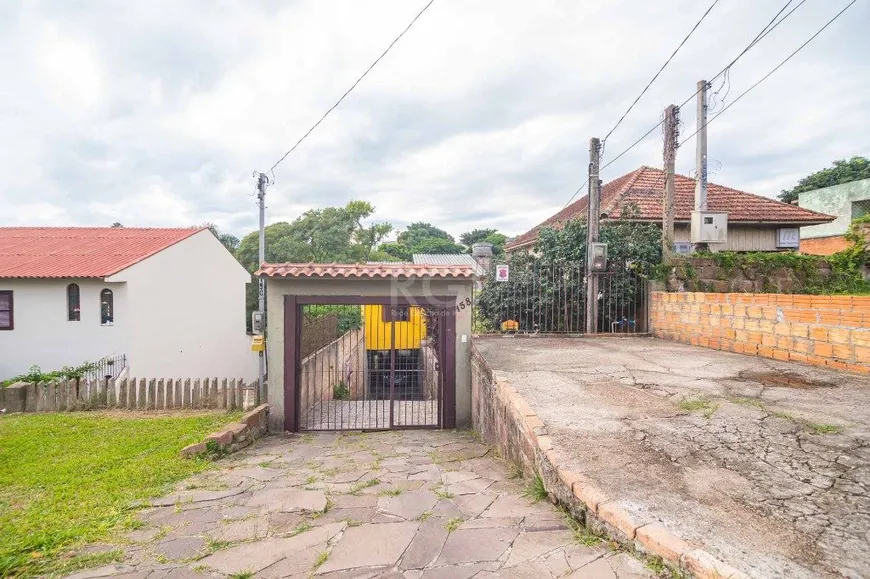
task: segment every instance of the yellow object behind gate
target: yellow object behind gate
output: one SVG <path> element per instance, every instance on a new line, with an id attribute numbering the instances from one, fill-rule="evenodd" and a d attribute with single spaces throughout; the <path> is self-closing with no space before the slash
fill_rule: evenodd
<path id="1" fill-rule="evenodd" d="M 364 305 L 365 325 L 365 339 L 366 349 L 378 351 L 389 350 L 393 347 L 392 338 L 391 318 L 390 314 L 394 312 L 395 326 L 395 350 L 412 350 L 421 348 L 421 341 L 426 337 L 426 324 L 422 308 L 415 306 L 398 306 Z"/>

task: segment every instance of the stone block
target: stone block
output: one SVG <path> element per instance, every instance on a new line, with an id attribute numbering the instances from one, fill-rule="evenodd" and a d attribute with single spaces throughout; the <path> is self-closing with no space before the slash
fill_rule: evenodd
<path id="1" fill-rule="evenodd" d="M 180 456 L 183 458 L 191 458 L 203 453 L 207 452 L 207 447 L 205 442 L 201 442 L 185 446 L 180 452 Z"/>
<path id="2" fill-rule="evenodd" d="M 215 441 L 221 448 L 225 447 L 232 443 L 233 439 L 233 435 L 232 431 L 226 430 L 208 435 L 205 440 L 207 442 L 211 440 Z"/>
<path id="3" fill-rule="evenodd" d="M 5 403 L 6 413 L 25 412 L 27 391 L 27 383 L 19 382 L 8 386 L 5 389 Z"/>
<path id="4" fill-rule="evenodd" d="M 699 549 L 695 549 L 683 555 L 681 562 L 683 567 L 694 577 L 698 579 L 724 579 L 732 577 L 740 571 L 720 561 L 706 551 Z"/>
<path id="5" fill-rule="evenodd" d="M 253 429 L 265 428 L 268 414 L 268 404 L 261 404 L 241 417 L 240 422 L 244 423 Z"/>
<path id="6" fill-rule="evenodd" d="M 609 500 L 607 495 L 595 486 L 588 482 L 575 481 L 573 485 L 573 493 L 575 497 L 586 505 L 587 509 L 593 512 L 597 511 L 599 505 Z"/>
<path id="7" fill-rule="evenodd" d="M 638 528 L 636 532 L 636 538 L 650 554 L 658 556 L 675 564 L 679 564 L 682 556 L 691 550 L 691 546 L 683 540 L 669 532 L 661 523 L 652 523 Z"/>
<path id="8" fill-rule="evenodd" d="M 628 512 L 613 501 L 605 502 L 599 504 L 596 512 L 599 518 L 621 532 L 630 539 L 634 539 L 638 527 L 640 526 Z"/>
<path id="9" fill-rule="evenodd" d="M 247 434 L 248 430 L 248 425 L 240 422 L 238 423 L 232 423 L 226 426 L 226 430 L 231 432 L 234 440 L 238 440 L 242 438 Z"/>

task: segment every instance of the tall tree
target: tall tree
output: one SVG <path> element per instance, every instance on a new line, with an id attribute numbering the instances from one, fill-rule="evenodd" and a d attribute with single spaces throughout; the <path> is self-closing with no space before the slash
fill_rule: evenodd
<path id="1" fill-rule="evenodd" d="M 476 243 L 484 242 L 489 243 L 493 246 L 493 256 L 500 257 L 504 255 L 504 246 L 507 240 L 507 236 L 498 232 L 496 229 L 486 228 L 488 229 L 475 229 L 460 235 L 460 242 L 467 248 L 467 252 L 471 252 L 472 246 Z"/>
<path id="2" fill-rule="evenodd" d="M 235 252 L 238 248 L 240 241 L 237 237 L 229 233 L 222 232 L 217 225 L 211 222 L 207 222 L 203 225 L 206 226 L 231 253 L 235 254 Z"/>
<path id="3" fill-rule="evenodd" d="M 820 170 L 800 180 L 797 185 L 790 189 L 782 190 L 778 197 L 782 202 L 791 203 L 798 199 L 799 193 L 846 183 L 858 180 L 870 178 L 870 158 L 855 156 L 848 160 L 836 160 L 831 167 Z"/>
<path id="4" fill-rule="evenodd" d="M 426 222 L 418 222 L 408 225 L 406 229 L 398 234 L 396 241 L 382 244 L 377 250 L 393 260 L 409 260 L 414 253 L 429 253 L 458 254 L 464 252 L 464 247 L 456 243 L 454 238 L 445 231 Z"/>

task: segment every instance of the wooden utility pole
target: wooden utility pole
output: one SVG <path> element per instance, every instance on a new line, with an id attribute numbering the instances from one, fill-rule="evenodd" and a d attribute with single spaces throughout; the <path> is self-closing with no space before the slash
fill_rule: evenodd
<path id="1" fill-rule="evenodd" d="M 592 272 L 592 243 L 598 242 L 599 238 L 600 205 L 601 197 L 601 183 L 599 177 L 600 154 L 601 146 L 599 138 L 590 138 L 589 186 L 588 199 L 586 261 L 586 302 L 585 306 L 586 318 L 586 333 L 591 334 L 596 332 L 598 312 L 598 276 Z"/>
<path id="2" fill-rule="evenodd" d="M 663 262 L 668 265 L 673 259 L 675 196 L 675 158 L 677 146 L 679 117 L 679 107 L 673 104 L 665 109 L 664 128 L 664 144 L 663 155 L 665 176 L 663 206 L 663 225 L 662 250 Z"/>

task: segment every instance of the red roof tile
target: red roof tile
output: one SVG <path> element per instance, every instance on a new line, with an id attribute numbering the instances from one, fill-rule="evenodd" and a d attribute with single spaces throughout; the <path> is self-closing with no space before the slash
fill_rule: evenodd
<path id="1" fill-rule="evenodd" d="M 834 217 L 764 197 L 715 184 L 708 183 L 708 209 L 712 211 L 727 211 L 729 222 L 738 222 L 809 225 L 830 222 Z M 609 219 L 619 219 L 627 207 L 631 207 L 638 212 L 624 216 L 625 219 L 641 221 L 660 221 L 662 217 L 662 200 L 664 180 L 664 170 L 645 166 L 605 184 L 602 188 L 601 212 Z M 546 227 L 558 227 L 570 220 L 586 220 L 588 196 L 584 196 L 527 232 L 511 240 L 505 248 L 511 249 L 536 242 L 539 229 Z M 675 220 L 689 222 L 694 205 L 695 180 L 682 175 L 675 175 Z"/>
<path id="2" fill-rule="evenodd" d="M 204 229 L 204 227 L 190 228 L 126 228 L 56 227 L 0 227 L 0 278 L 102 278 L 116 273 Z"/>
<path id="3" fill-rule="evenodd" d="M 450 278 L 473 278 L 475 271 L 471 265 L 429 265 L 406 263 L 339 264 L 335 263 L 294 263 L 272 264 L 264 263 L 255 275 L 272 277 L 358 278 L 385 279 L 431 277 Z"/>

